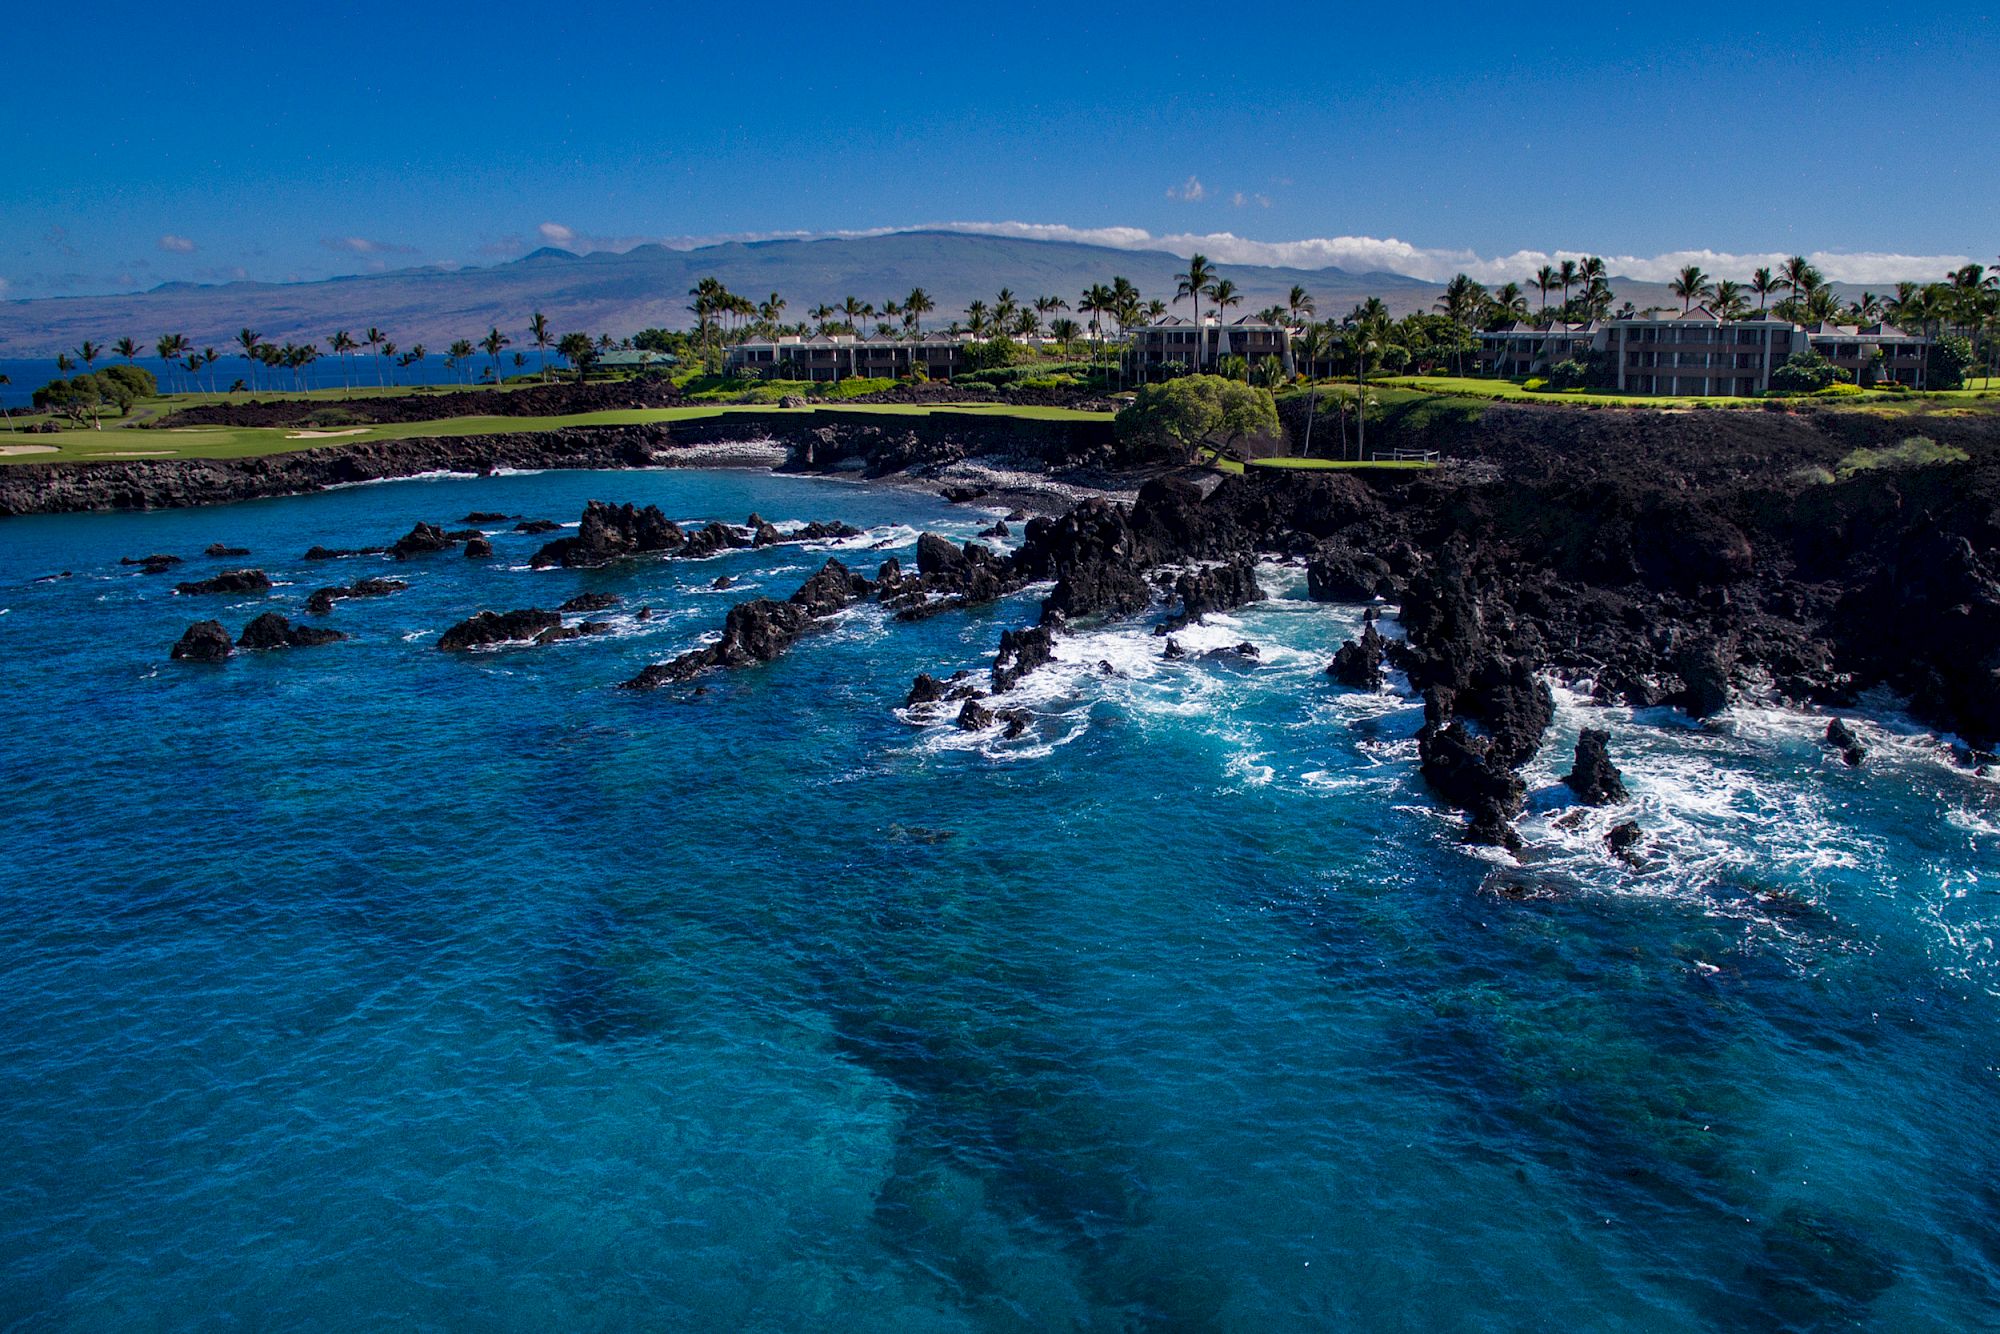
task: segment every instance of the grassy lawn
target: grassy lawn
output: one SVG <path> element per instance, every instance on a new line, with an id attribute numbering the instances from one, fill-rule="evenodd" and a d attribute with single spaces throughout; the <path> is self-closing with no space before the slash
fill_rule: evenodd
<path id="1" fill-rule="evenodd" d="M 1248 467 L 1264 469 L 1377 471 L 1404 471 L 1432 469 L 1438 466 L 1433 462 L 1376 460 L 1366 461 L 1292 457 L 1250 459 Z M 1222 457 L 1214 451 L 1205 449 L 1202 453 L 1202 460 L 1226 474 L 1241 475 L 1247 470 L 1244 463 Z"/>
<path id="2" fill-rule="evenodd" d="M 1581 390 L 1531 392 L 1515 381 L 1473 377 L 1437 376 L 1395 376 L 1370 380 L 1371 387 L 1388 386 L 1448 396 L 1534 404 L 1667 409 L 1711 408 L 1716 409 L 1753 410 L 1768 401 L 1835 406 L 1881 404 L 1900 406 L 1932 402 L 1976 399 L 2000 387 L 2000 381 L 1971 380 L 1963 390 L 1929 391 L 1921 395 L 1864 391 L 1858 394 L 1827 398 L 1808 397 L 1772 400 L 1737 396 L 1686 396 L 1630 395 Z"/>
<path id="3" fill-rule="evenodd" d="M 240 458 L 382 440 L 539 432 L 570 427 L 620 426 L 711 418 L 746 412 L 768 415 L 811 415 L 816 408 L 780 409 L 767 406 L 715 406 L 617 410 L 549 417 L 470 416 L 422 422 L 390 424 L 314 435 L 291 428 L 197 427 L 148 429 L 67 430 L 51 434 L 0 436 L 0 463 L 36 463 L 143 458 Z M 940 411 L 985 416 L 1010 416 L 1041 420 L 1109 420 L 1109 414 L 1057 408 L 1023 407 L 978 403 L 963 405 L 852 404 L 828 409 L 844 413 L 922 416 Z"/>

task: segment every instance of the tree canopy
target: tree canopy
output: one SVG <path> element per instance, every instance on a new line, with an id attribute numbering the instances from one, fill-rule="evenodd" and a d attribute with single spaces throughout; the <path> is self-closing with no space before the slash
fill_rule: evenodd
<path id="1" fill-rule="evenodd" d="M 1246 438 L 1275 433 L 1280 429 L 1274 401 L 1269 390 L 1219 376 L 1200 374 L 1142 387 L 1133 402 L 1118 413 L 1115 426 L 1119 439 L 1128 451 L 1138 454 L 1166 453 L 1190 462 L 1204 445 L 1227 450 Z"/>

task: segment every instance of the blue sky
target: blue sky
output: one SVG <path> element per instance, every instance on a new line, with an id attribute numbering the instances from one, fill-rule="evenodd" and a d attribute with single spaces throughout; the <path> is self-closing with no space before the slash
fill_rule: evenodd
<path id="1" fill-rule="evenodd" d="M 793 6 L 455 6 L 445 15 L 407 6 L 92 6 L 86 24 L 63 8 L 22 7 L 6 21 L 16 59 L 0 84 L 0 276 L 10 297 L 130 289 L 169 280 L 294 279 L 429 263 L 494 263 L 551 240 L 575 249 L 622 248 L 641 241 L 959 224 L 1032 224 L 1037 232 L 1258 259 L 1496 276 L 1554 253 L 1603 253 L 1637 276 L 1693 251 L 1721 272 L 1753 257 L 1799 251 L 1827 258 L 1833 275 L 1880 282 L 1962 255 L 1991 263 L 2000 247 L 2000 185 L 1990 134 L 2000 118 L 2000 0 L 1989 6 L 1818 4 L 1225 8 L 847 5 L 839 22 L 808 28 Z"/>

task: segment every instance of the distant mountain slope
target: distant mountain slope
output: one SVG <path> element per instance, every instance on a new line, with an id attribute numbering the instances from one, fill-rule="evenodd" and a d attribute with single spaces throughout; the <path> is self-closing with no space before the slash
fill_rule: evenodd
<path id="1" fill-rule="evenodd" d="M 879 306 L 923 285 L 938 305 L 926 324 L 939 328 L 961 315 L 967 303 L 1009 288 L 1024 302 L 1049 293 L 1075 304 L 1084 287 L 1124 275 L 1146 296 L 1170 301 L 1186 261 L 1170 253 L 940 231 L 910 231 L 874 237 L 725 243 L 681 252 L 657 245 L 583 255 L 543 248 L 509 264 L 456 270 L 414 269 L 296 284 L 243 282 L 216 286 L 177 283 L 134 294 L 0 302 L 0 357 L 50 357 L 88 337 L 105 343 L 127 334 L 149 345 L 163 332 L 185 332 L 197 346 L 229 347 L 245 325 L 276 341 L 323 340 L 335 331 L 380 327 L 404 348 L 421 341 L 437 356 L 452 338 L 477 338 L 496 325 L 523 350 L 529 313 L 542 310 L 556 330 L 627 335 L 647 326 L 688 327 L 687 290 L 709 275 L 752 300 L 777 292 L 787 300 L 786 319 L 804 320 L 810 307 L 852 296 Z M 1442 286 L 1405 275 L 1220 264 L 1245 298 L 1232 317 L 1281 302 L 1295 283 L 1313 293 L 1321 317 L 1338 317 L 1369 296 L 1380 296 L 1395 315 L 1432 308 Z M 1615 295 L 1640 307 L 1679 308 L 1665 285 L 1613 277 Z M 1859 286 L 1835 284 L 1843 298 L 1859 295 Z"/>
<path id="2" fill-rule="evenodd" d="M 545 248 L 509 264 L 452 271 L 415 269 L 297 284 L 170 285 L 137 294 L 0 302 L 0 356 L 49 356 L 86 338 L 108 341 L 127 334 L 149 344 L 163 332 L 185 332 L 197 346 L 226 347 L 246 324 L 274 341 L 323 339 L 335 331 L 380 327 L 404 347 L 421 340 L 437 352 L 454 337 L 476 338 L 495 324 L 523 346 L 528 315 L 539 308 L 557 330 L 626 335 L 646 326 L 687 327 L 687 291 L 706 275 L 755 300 L 777 291 L 787 300 L 786 319 L 803 320 L 809 307 L 851 295 L 879 306 L 923 285 L 938 305 L 926 323 L 944 326 L 976 298 L 990 302 L 1003 286 L 1024 300 L 1053 293 L 1073 304 L 1086 286 L 1125 275 L 1147 296 L 1169 301 L 1185 261 L 1169 253 L 921 230 L 866 238 L 728 243 L 681 252 L 653 244 L 622 253 L 573 254 Z M 1340 314 L 1368 296 L 1379 296 L 1397 313 L 1430 307 L 1437 285 L 1395 274 L 1222 265 L 1245 296 L 1235 315 L 1280 302 L 1294 283 L 1311 290 L 1322 314 Z"/>

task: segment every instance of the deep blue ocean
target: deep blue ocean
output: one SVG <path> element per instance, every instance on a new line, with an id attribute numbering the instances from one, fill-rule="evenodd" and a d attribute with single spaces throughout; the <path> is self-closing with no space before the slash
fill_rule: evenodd
<path id="1" fill-rule="evenodd" d="M 492 361 L 481 351 L 462 369 L 446 369 L 441 348 L 433 349 L 424 362 L 402 369 L 363 350 L 344 359 L 322 350 L 321 358 L 296 372 L 253 366 L 234 348 L 217 348 L 223 355 L 216 363 L 195 375 L 153 356 L 138 357 L 133 364 L 154 374 L 164 394 L 227 392 L 239 380 L 260 394 L 290 393 L 298 389 L 374 388 L 393 380 L 398 385 L 478 385 L 490 377 Z M 34 390 L 60 375 L 55 356 L 39 358 L 0 358 L 0 374 L 9 382 L 0 384 L 0 405 L 13 412 L 29 408 Z M 503 351 L 501 367 L 503 378 L 536 373 L 541 367 L 541 352 L 531 346 Z M 94 370 L 123 363 L 123 359 L 107 354 L 95 363 Z M 551 371 L 560 370 L 566 363 L 551 351 L 547 361 Z M 512 360 L 518 350 L 526 363 L 517 367 Z M 78 363 L 70 374 L 80 373 L 85 367 Z"/>
<path id="2" fill-rule="evenodd" d="M 1859 723 L 1871 761 L 1851 771 L 1817 744 L 1825 719 L 1745 706 L 1698 730 L 1676 714 L 1594 709 L 1569 694 L 1537 770 L 1525 866 L 1465 851 L 1415 774 L 1413 701 L 1338 689 L 1321 669 L 1363 610 L 1306 602 L 1301 570 L 1266 566 L 1269 600 L 1181 636 L 1195 650 L 1252 640 L 1263 658 L 1166 660 L 1143 621 L 1079 632 L 1019 691 L 1037 726 L 1012 743 L 900 711 L 913 674 L 988 664 L 1001 628 L 1033 621 L 1035 596 L 911 626 L 852 609 L 770 666 L 708 678 L 709 692 L 614 690 L 640 667 L 699 643 L 739 597 L 789 594 L 830 551 L 784 547 L 590 572 L 527 569 L 537 538 L 496 534 L 497 559 L 301 561 L 309 545 L 370 545 L 478 509 L 574 522 L 586 498 L 656 502 L 677 519 L 848 519 L 870 532 L 832 552 L 867 572 L 926 528 L 967 537 L 993 515 L 904 492 L 746 472 L 663 471 L 416 480 L 206 510 L 0 520 L 0 868 L 0 1326 L 8 1329 L 1509 1330 L 1973 1330 L 2000 1323 L 2000 786 L 1952 767 L 1944 747 L 1886 710 Z M 348 642 L 192 666 L 166 656 L 191 620 L 301 612 L 308 591 L 370 573 L 409 579 L 408 592 L 335 608 Z M 613 636 L 451 657 L 433 643 L 477 608 L 550 607 L 586 589 L 620 594 Z M 1609 724 L 1633 808 L 1580 812 L 1554 781 L 1585 723 Z M 173 582 L 252 564 L 282 581 L 268 598 L 182 598 Z M 1604 828 L 1635 814 L 1654 840 L 1640 871 L 1603 851 Z M 165 577 L 117 564 L 156 551 L 190 558 Z M 252 548 L 248 561 L 201 558 L 214 541 Z"/>

